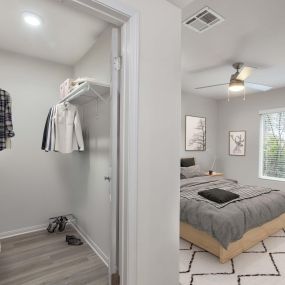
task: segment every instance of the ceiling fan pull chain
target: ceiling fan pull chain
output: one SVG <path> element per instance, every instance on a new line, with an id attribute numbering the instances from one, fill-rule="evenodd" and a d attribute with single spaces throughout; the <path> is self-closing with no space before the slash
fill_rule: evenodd
<path id="1" fill-rule="evenodd" d="M 244 92 L 243 100 L 245 101 L 246 100 L 246 96 L 245 89 L 244 87 L 243 94 Z"/>

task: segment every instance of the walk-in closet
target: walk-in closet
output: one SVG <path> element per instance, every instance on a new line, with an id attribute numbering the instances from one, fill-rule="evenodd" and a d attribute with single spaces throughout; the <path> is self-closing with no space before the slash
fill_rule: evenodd
<path id="1" fill-rule="evenodd" d="M 0 241 L 1 245 L 0 260 L 0 284 L 90 284 L 107 285 L 116 270 L 118 203 L 117 189 L 119 126 L 119 108 L 118 75 L 120 66 L 119 57 L 119 30 L 76 1 L 44 0 L 5 0 L 0 3 L 0 167 Z"/>

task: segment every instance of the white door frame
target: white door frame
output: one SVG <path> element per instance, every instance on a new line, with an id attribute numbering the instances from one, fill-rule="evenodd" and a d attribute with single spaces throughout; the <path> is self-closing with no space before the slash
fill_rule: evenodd
<path id="1" fill-rule="evenodd" d="M 120 85 L 119 82 L 120 78 L 119 73 L 119 63 L 118 59 L 120 58 L 120 33 L 118 28 L 112 28 L 111 67 L 112 65 L 111 80 L 111 92 L 110 96 L 111 100 L 110 113 L 111 127 L 110 131 L 111 137 L 111 155 L 110 159 L 111 175 L 110 187 L 111 199 L 111 218 L 110 225 L 111 229 L 110 244 L 109 273 L 111 278 L 113 274 L 118 274 L 118 214 L 118 201 L 119 195 L 118 191 L 119 181 L 118 165 L 119 161 L 119 139 L 118 135 L 119 121 L 119 96 L 120 92 L 119 89 Z M 112 280 L 110 279 L 110 285 Z"/>
<path id="2" fill-rule="evenodd" d="M 121 85 L 120 100 L 120 148 L 119 181 L 120 203 L 119 258 L 119 269 L 121 285 L 137 285 L 137 218 L 138 166 L 138 122 L 139 74 L 139 13 L 134 9 L 125 5 L 118 0 L 71 0 L 73 4 L 90 9 L 96 16 L 121 27 L 122 57 L 122 65 L 120 85 Z"/>

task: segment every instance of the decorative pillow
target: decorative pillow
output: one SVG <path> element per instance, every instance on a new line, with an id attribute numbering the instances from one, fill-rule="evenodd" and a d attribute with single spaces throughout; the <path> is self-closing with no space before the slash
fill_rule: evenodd
<path id="1" fill-rule="evenodd" d="M 196 165 L 188 167 L 183 167 L 179 168 L 181 169 L 181 174 L 185 176 L 185 178 L 191 178 L 200 176 L 204 176 L 205 175 L 201 170 L 199 165 Z"/>
<path id="2" fill-rule="evenodd" d="M 217 188 L 213 188 L 213 189 L 206 190 L 198 192 L 199 195 L 209 200 L 220 204 L 228 202 L 233 200 L 239 198 L 239 195 L 232 192 Z"/>
<path id="3" fill-rule="evenodd" d="M 193 166 L 195 165 L 195 161 L 194 157 L 192 158 L 182 158 L 180 164 L 181 167 L 188 167 Z"/>

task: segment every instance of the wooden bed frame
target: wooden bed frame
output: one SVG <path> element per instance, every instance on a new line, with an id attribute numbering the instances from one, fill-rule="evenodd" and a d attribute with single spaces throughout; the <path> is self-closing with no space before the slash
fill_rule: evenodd
<path id="1" fill-rule="evenodd" d="M 205 232 L 196 229 L 190 225 L 186 223 L 180 222 L 180 237 L 211 253 L 218 257 L 221 263 L 225 263 L 258 243 L 273 234 L 274 234 L 283 228 L 285 228 L 285 213 L 277 218 L 260 226 L 250 230 L 246 232 L 240 240 L 230 243 L 227 249 L 226 249 L 215 239 Z"/>

